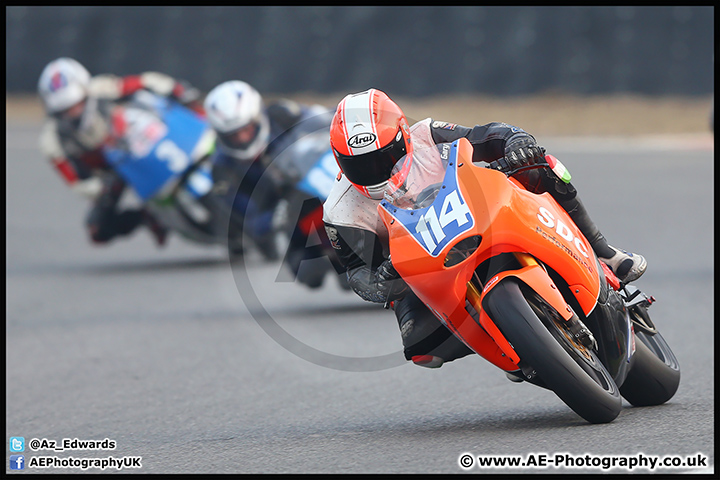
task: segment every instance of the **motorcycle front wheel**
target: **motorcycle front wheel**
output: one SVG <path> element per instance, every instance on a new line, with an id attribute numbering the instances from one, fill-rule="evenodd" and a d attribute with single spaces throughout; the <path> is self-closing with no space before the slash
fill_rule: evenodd
<path id="1" fill-rule="evenodd" d="M 521 361 L 529 365 L 549 388 L 572 410 L 590 423 L 606 423 L 615 419 L 623 408 L 619 389 L 610 375 L 593 350 L 581 345 L 567 329 L 561 316 L 537 294 L 516 279 L 506 278 L 485 295 L 483 302 L 484 308 L 517 353 Z"/>

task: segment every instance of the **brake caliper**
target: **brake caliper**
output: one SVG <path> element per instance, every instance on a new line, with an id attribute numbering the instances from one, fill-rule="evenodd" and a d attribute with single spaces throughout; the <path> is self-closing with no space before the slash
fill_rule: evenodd
<path id="1" fill-rule="evenodd" d="M 597 342 L 589 328 L 580 320 L 574 312 L 572 317 L 566 321 L 567 328 L 578 342 L 587 348 L 597 350 L 598 346 Z"/>

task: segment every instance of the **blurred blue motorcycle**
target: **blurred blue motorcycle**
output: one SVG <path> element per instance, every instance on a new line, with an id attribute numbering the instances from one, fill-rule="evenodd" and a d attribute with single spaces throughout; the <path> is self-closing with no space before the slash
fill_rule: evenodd
<path id="1" fill-rule="evenodd" d="M 146 91 L 139 91 L 127 102 L 114 106 L 110 113 L 110 135 L 103 152 L 107 161 L 123 178 L 149 210 L 163 226 L 192 242 L 211 245 L 228 245 L 232 253 L 235 244 L 241 244 L 241 238 L 233 233 L 242 219 L 227 202 L 224 196 L 216 194 L 209 156 L 214 149 L 215 134 L 202 115 L 167 98 L 155 95 Z"/>

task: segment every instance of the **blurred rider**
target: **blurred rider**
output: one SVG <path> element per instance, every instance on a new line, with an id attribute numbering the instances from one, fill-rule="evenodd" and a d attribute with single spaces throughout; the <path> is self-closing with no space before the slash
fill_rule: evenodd
<path id="1" fill-rule="evenodd" d="M 130 234 L 141 224 L 147 225 L 159 246 L 165 243 L 167 231 L 145 208 L 119 210 L 118 205 L 126 185 L 120 176 L 106 162 L 102 154 L 102 148 L 109 132 L 108 115 L 110 106 L 124 100 L 139 90 L 144 89 L 176 100 L 198 111 L 202 108 L 199 91 L 183 81 L 176 80 L 164 74 L 151 72 L 121 77 L 110 74 L 103 74 L 92 77 L 84 66 L 72 58 L 62 57 L 52 61 L 45 66 L 39 78 L 38 89 L 46 114 L 46 121 L 40 136 L 40 148 L 74 192 L 91 199 L 93 205 L 86 219 L 86 224 L 91 240 L 97 244 L 104 244 L 116 237 Z"/>
<path id="2" fill-rule="evenodd" d="M 229 195 L 234 196 L 235 207 L 244 214 L 243 233 L 249 237 L 267 260 L 274 260 L 278 258 L 273 217 L 281 199 L 285 197 L 299 179 L 292 175 L 293 167 L 279 157 L 288 147 L 310 133 L 329 128 L 333 112 L 319 105 L 305 105 L 285 98 L 266 103 L 261 95 L 254 87 L 243 81 L 231 80 L 219 84 L 208 93 L 204 102 L 204 109 L 211 125 L 217 133 L 217 146 L 213 159 L 213 175 L 218 185 L 224 181 Z M 322 276 L 308 271 L 305 277 L 298 275 L 301 261 L 311 255 L 311 249 L 306 248 L 306 240 L 310 232 L 298 232 L 299 236 L 292 234 L 288 252 L 285 258 L 297 279 L 311 287 L 319 287 L 322 282 Z M 300 205 L 288 205 L 289 209 L 298 208 L 297 214 L 304 218 L 315 215 L 322 234 L 322 200 L 317 200 L 315 207 L 309 207 L 312 202 L 305 202 L 300 213 Z M 312 222 L 300 222 L 296 226 L 296 230 Z"/>
<path id="3" fill-rule="evenodd" d="M 519 167 L 545 161 L 545 149 L 537 145 L 534 137 L 518 127 L 498 122 L 494 122 L 472 128 L 427 118 L 409 126 L 402 110 L 382 90 L 370 89 L 363 92 L 347 95 L 339 104 L 331 124 L 330 139 L 333 152 L 342 172 L 324 204 L 324 221 L 328 235 L 347 269 L 348 280 L 355 293 L 365 300 L 379 303 L 392 302 L 402 336 L 405 358 L 418 365 L 433 368 L 473 352 L 442 325 L 398 275 L 389 258 L 388 233 L 377 211 L 387 185 L 400 186 L 411 161 L 393 171 L 397 161 L 407 154 L 410 159 L 414 149 L 432 148 L 439 143 L 452 142 L 462 137 L 468 138 L 473 148 L 473 162 L 492 162 L 499 158 L 498 168 L 506 174 Z M 598 257 L 625 283 L 635 280 L 646 270 L 646 261 L 642 256 L 619 250 L 609 245 L 586 211 L 564 167 L 559 168 L 542 168 L 527 170 L 514 176 L 529 190 L 536 193 L 549 192 L 567 212 L 591 244 Z"/>

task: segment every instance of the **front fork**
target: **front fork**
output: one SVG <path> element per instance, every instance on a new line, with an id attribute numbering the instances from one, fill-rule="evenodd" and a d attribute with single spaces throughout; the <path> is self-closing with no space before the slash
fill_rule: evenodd
<path id="1" fill-rule="evenodd" d="M 520 360 L 505 339 L 494 330 L 491 321 L 481 309 L 481 300 L 484 295 L 504 278 L 508 276 L 514 276 L 533 290 L 561 316 L 562 320 L 558 319 L 558 325 L 565 327 L 567 332 L 583 347 L 596 351 L 600 359 L 618 385 L 622 385 L 632 365 L 635 342 L 634 326 L 648 333 L 654 332 L 654 326 L 647 315 L 646 308 L 654 301 L 654 297 L 647 297 L 630 287 L 619 284 L 620 291 L 616 291 L 611 278 L 606 281 L 607 273 L 603 279 L 601 274 L 601 289 L 595 308 L 583 322 L 564 299 L 542 265 L 531 255 L 524 253 L 513 253 L 521 268 L 517 270 L 505 270 L 491 277 L 484 286 L 468 282 L 467 300 L 480 313 L 479 322 L 493 338 L 501 349 L 517 364 Z"/>
<path id="2" fill-rule="evenodd" d="M 467 285 L 467 300 L 479 315 L 477 321 L 491 336 L 503 352 L 516 364 L 521 360 L 481 307 L 482 298 L 496 285 L 503 279 L 510 276 L 515 277 L 535 292 L 558 313 L 559 326 L 564 327 L 570 336 L 579 344 L 579 348 L 598 349 L 598 344 L 591 330 L 582 321 L 565 300 L 555 284 L 550 278 L 542 265 L 532 256 L 526 253 L 517 252 L 513 254 L 520 266 L 520 269 L 504 270 L 491 277 L 484 286 L 478 280 L 478 286 L 471 280 Z"/>
<path id="3" fill-rule="evenodd" d="M 590 329 L 586 327 L 575 312 L 574 312 L 569 305 L 565 308 L 571 311 L 572 315 L 568 318 L 565 318 L 565 323 L 564 325 L 572 336 L 581 344 L 587 348 L 597 350 L 598 346 L 597 342 Z M 529 266 L 540 265 L 532 255 L 525 253 L 517 252 L 513 254 L 520 264 L 524 267 Z M 552 288 L 555 288 L 554 283 Z"/>

